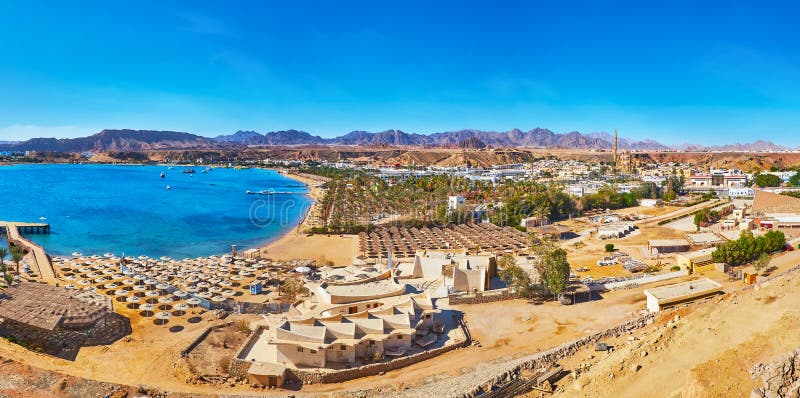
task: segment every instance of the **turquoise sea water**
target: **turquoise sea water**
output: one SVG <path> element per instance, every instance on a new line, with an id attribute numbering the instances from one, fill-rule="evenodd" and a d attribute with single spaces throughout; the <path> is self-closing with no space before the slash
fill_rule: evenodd
<path id="1" fill-rule="evenodd" d="M 102 254 L 108 252 L 128 255 L 169 256 L 175 258 L 204 256 L 229 252 L 232 243 L 243 249 L 260 245 L 276 238 L 299 223 L 311 203 L 300 183 L 271 170 L 216 168 L 205 174 L 202 167 L 194 167 L 196 174 L 182 174 L 183 166 L 177 166 L 170 170 L 165 166 L 65 165 L 19 165 L 0 167 L 0 221 L 49 222 L 52 230 L 51 235 L 29 235 L 33 240 L 43 245 L 49 253 L 67 255 L 76 251 L 85 254 Z M 246 191 L 270 190 L 295 193 L 272 195 L 248 195 Z M 167 175 L 160 179 L 161 171 Z"/>

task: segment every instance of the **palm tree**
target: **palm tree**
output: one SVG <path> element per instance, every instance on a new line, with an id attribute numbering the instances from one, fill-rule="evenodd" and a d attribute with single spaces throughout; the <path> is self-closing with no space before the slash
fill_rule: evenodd
<path id="1" fill-rule="evenodd" d="M 11 249 L 11 257 L 12 261 L 16 264 L 16 274 L 19 275 L 19 266 L 21 261 L 24 257 L 24 251 L 20 248 L 16 246 L 12 246 Z"/>
<path id="2" fill-rule="evenodd" d="M 4 263 L 5 257 L 7 257 L 9 253 L 7 249 L 5 248 L 0 247 L 0 269 L 4 269 Z"/>

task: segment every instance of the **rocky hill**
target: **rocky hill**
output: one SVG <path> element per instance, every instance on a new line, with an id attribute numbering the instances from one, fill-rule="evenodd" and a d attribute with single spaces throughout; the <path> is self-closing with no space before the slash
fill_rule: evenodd
<path id="1" fill-rule="evenodd" d="M 170 131 L 126 130 L 103 130 L 96 134 L 86 137 L 66 139 L 46 138 L 36 138 L 17 143 L 0 145 L 0 150 L 66 152 L 98 152 L 121 151 L 134 151 L 164 149 L 186 149 L 207 147 L 217 145 L 211 139 L 187 133 Z"/>

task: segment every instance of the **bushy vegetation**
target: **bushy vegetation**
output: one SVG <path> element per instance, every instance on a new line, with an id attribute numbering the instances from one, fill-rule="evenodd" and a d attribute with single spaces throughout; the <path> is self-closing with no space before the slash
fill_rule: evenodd
<path id="1" fill-rule="evenodd" d="M 720 214 L 715 210 L 710 211 L 706 209 L 702 209 L 694 214 L 694 218 L 693 221 L 696 227 L 697 231 L 699 231 L 701 226 L 710 223 L 717 222 L 720 218 Z"/>
<path id="2" fill-rule="evenodd" d="M 507 287 L 518 294 L 521 297 L 526 298 L 531 297 L 533 291 L 532 286 L 532 282 L 530 276 L 526 271 L 516 264 L 515 258 L 510 254 L 506 254 L 498 259 L 499 277 L 505 282 Z"/>
<path id="3" fill-rule="evenodd" d="M 777 187 L 782 184 L 782 180 L 778 176 L 771 174 L 762 174 L 760 173 L 755 175 L 754 184 L 760 187 Z"/>
<path id="4" fill-rule="evenodd" d="M 750 262 L 758 258 L 763 254 L 767 254 L 779 251 L 783 248 L 786 242 L 784 234 L 779 231 L 769 231 L 762 236 L 754 237 L 751 232 L 746 230 L 741 233 L 739 239 L 730 241 L 717 247 L 716 251 L 712 252 L 712 257 L 715 262 L 726 263 L 733 266 L 740 265 Z"/>

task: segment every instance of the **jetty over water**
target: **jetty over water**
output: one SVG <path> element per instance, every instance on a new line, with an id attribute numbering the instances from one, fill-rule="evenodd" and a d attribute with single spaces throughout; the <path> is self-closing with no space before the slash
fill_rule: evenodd
<path id="1" fill-rule="evenodd" d="M 20 247 L 28 253 L 32 254 L 33 264 L 30 264 L 40 278 L 45 281 L 51 281 L 55 279 L 56 275 L 50 258 L 46 253 L 43 247 L 23 237 L 20 232 L 27 233 L 50 233 L 50 225 L 46 223 L 34 223 L 12 222 L 0 221 L 0 229 L 4 230 L 8 240 L 8 243 Z"/>

